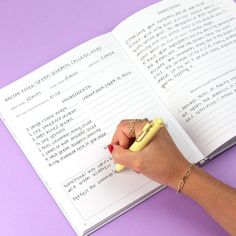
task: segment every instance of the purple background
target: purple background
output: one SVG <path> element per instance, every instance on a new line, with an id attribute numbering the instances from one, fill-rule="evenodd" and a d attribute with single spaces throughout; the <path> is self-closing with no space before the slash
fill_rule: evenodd
<path id="1" fill-rule="evenodd" d="M 155 2 L 154 0 L 119 0 L 72 0 L 68 1 L 48 0 L 33 1 L 29 0 L 0 0 L 0 88 L 14 81 L 72 48 L 96 36 L 110 31 L 121 21 L 135 12 Z M 7 236 L 19 235 L 24 236 L 74 236 L 75 233 L 17 145 L 3 124 L 0 121 L 0 235 Z M 170 189 L 166 189 L 121 216 L 94 233 L 95 236 L 126 235 L 179 235 L 184 236 L 203 235 L 227 235 L 197 204 L 182 195 L 178 195 Z M 207 171 L 223 181 L 236 187 L 236 147 L 233 147 L 215 159 L 205 167 Z"/>

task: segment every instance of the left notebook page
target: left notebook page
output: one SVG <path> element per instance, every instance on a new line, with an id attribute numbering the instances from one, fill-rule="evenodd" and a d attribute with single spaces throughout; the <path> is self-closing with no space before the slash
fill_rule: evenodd
<path id="1" fill-rule="evenodd" d="M 70 51 L 26 76 L 0 90 L 0 109 L 1 117 L 28 159 L 78 234 L 85 234 L 103 224 L 141 200 L 161 187 L 147 178 L 130 170 L 125 171 L 119 174 L 114 174 L 114 166 L 107 148 L 112 136 L 119 121 L 125 118 L 140 117 L 154 118 L 157 114 L 162 116 L 175 125 L 175 121 L 150 92 L 139 74 L 109 33 L 96 38 Z M 186 153 L 191 155 L 192 151 L 188 149 Z"/>

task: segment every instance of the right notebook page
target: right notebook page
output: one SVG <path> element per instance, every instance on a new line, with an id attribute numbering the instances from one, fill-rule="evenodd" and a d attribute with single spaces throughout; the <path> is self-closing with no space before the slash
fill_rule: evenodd
<path id="1" fill-rule="evenodd" d="M 232 0 L 188 1 L 172 1 L 166 0 L 149 7 L 127 19 L 114 29 L 113 34 L 116 39 L 122 46 L 125 51 L 142 73 L 146 80 L 160 97 L 174 116 L 206 157 L 209 154 L 226 142 L 235 137 L 236 133 L 236 20 L 236 5 Z"/>

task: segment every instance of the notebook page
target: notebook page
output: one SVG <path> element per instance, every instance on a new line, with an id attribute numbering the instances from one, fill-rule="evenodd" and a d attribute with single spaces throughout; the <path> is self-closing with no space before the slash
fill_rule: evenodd
<path id="1" fill-rule="evenodd" d="M 145 9 L 132 16 L 119 25 L 112 33 L 125 50 L 126 52 L 144 75 L 147 81 L 161 98 L 178 121 L 206 157 L 213 151 L 236 135 L 236 16 L 236 5 L 232 0 L 186 1 L 181 0 L 177 1 L 172 1 L 166 0 Z"/>
<path id="2" fill-rule="evenodd" d="M 160 185 L 141 175 L 137 174 L 130 169 L 118 174 L 114 174 L 114 166 L 107 148 L 112 136 L 119 121 L 126 118 L 147 118 L 152 119 L 158 115 L 163 117 L 167 123 L 173 138 L 177 140 L 177 144 L 186 157 L 194 161 L 202 158 L 197 148 L 189 141 L 187 136 L 145 83 L 139 73 L 122 52 L 110 34 L 106 34 L 90 41 L 72 50 L 21 79 L 0 90 L 0 112 L 3 120 L 38 174 L 78 234 L 83 234 L 91 228 L 95 227 L 119 213 L 142 199 L 146 194 L 158 189 Z M 181 136 L 181 140 L 176 139 Z"/>

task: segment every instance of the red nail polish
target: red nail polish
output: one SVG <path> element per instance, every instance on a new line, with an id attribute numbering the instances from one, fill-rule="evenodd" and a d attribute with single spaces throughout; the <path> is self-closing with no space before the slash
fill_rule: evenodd
<path id="1" fill-rule="evenodd" d="M 115 147 L 111 144 L 110 144 L 107 146 L 110 153 L 112 153 L 114 148 Z"/>

